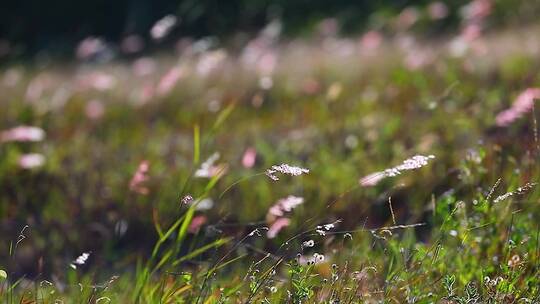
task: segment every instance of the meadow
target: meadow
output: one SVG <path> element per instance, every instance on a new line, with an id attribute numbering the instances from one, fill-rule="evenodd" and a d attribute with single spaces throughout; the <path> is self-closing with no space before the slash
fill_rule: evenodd
<path id="1" fill-rule="evenodd" d="M 423 40 L 404 32 L 387 37 L 373 30 L 355 38 L 323 33 L 310 39 L 279 39 L 272 24 L 242 48 L 220 47 L 207 39 L 179 45 L 176 51 L 102 62 L 99 54 L 84 61 L 58 62 L 45 59 L 31 64 L 13 62 L 2 66 L 0 76 L 0 296 L 5 303 L 540 303 L 539 191 L 536 185 L 540 172 L 536 99 L 540 99 L 540 29 L 536 24 L 484 33 L 452 34 Z"/>

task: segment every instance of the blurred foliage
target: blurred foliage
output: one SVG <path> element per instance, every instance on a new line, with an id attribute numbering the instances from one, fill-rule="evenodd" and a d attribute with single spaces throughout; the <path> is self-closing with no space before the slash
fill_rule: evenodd
<path id="1" fill-rule="evenodd" d="M 64 0 L 45 1 L 35 0 L 20 1 L 3 1 L 0 5 L 0 39 L 5 39 L 12 44 L 16 54 L 34 54 L 41 50 L 63 54 L 70 54 L 73 46 L 88 36 L 102 37 L 109 41 L 117 42 L 128 35 L 135 34 L 148 38 L 148 33 L 153 24 L 167 14 L 177 15 L 181 24 L 175 29 L 173 37 L 191 37 L 196 38 L 211 36 L 222 38 L 255 33 L 274 19 L 282 22 L 285 34 L 292 35 L 311 33 L 320 21 L 327 18 L 334 18 L 339 22 L 343 33 L 357 32 L 369 28 L 379 29 L 388 26 L 392 19 L 408 6 L 422 10 L 431 2 L 426 0 L 389 0 L 377 1 L 363 0 L 359 1 L 343 0 L 330 1 L 320 0 L 271 1 L 267 0 L 232 0 L 228 1 L 206 0 L 150 0 L 92 1 L 76 2 Z M 493 24 L 524 23 L 535 20 L 540 8 L 538 1 L 514 0 L 496 0 Z M 418 28 L 419 32 L 434 35 L 456 28 L 459 24 L 459 10 L 469 0 L 444 1 L 449 8 L 449 17 L 436 23 L 428 23 Z"/>

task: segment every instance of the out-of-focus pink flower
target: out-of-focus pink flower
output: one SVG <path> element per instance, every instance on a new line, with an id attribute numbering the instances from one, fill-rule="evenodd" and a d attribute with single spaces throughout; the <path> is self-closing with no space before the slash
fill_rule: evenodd
<path id="1" fill-rule="evenodd" d="M 473 0 L 462 8 L 462 14 L 464 18 L 470 21 L 478 21 L 485 18 L 491 14 L 492 10 L 492 0 Z"/>
<path id="2" fill-rule="evenodd" d="M 122 40 L 121 45 L 121 49 L 124 53 L 131 54 L 136 53 L 140 51 L 144 48 L 144 41 L 140 36 L 136 35 L 129 35 Z"/>
<path id="3" fill-rule="evenodd" d="M 285 215 L 285 213 L 290 212 L 298 206 L 304 203 L 304 198 L 290 195 L 288 197 L 280 199 L 272 206 L 269 209 L 267 215 L 267 221 L 271 222 L 277 217 L 281 217 Z"/>
<path id="4" fill-rule="evenodd" d="M 274 51 L 270 51 L 265 53 L 264 53 L 257 62 L 257 72 L 261 75 L 267 76 L 272 74 L 273 73 L 277 63 L 277 55 Z"/>
<path id="5" fill-rule="evenodd" d="M 80 42 L 77 48 L 76 53 L 77 58 L 82 59 L 88 59 L 101 52 L 105 50 L 106 46 L 105 42 L 101 39 L 96 37 L 88 37 Z"/>
<path id="6" fill-rule="evenodd" d="M 137 76 L 141 77 L 149 75 L 153 73 L 156 69 L 156 64 L 155 60 L 149 57 L 145 57 L 137 59 L 132 66 L 134 74 Z"/>
<path id="7" fill-rule="evenodd" d="M 279 218 L 274 222 L 272 224 L 267 232 L 267 237 L 270 239 L 275 238 L 280 231 L 284 228 L 290 225 L 290 220 L 287 218 Z"/>
<path id="8" fill-rule="evenodd" d="M 305 94 L 312 95 L 313 95 L 319 92 L 321 88 L 320 82 L 315 79 L 310 77 L 311 78 L 304 79 L 304 81 L 302 83 L 302 90 Z"/>
<path id="9" fill-rule="evenodd" d="M 196 66 L 196 70 L 197 74 L 204 77 L 210 74 L 216 69 L 224 62 L 227 57 L 227 53 L 222 49 L 218 49 L 218 50 L 206 52 L 202 54 Z"/>
<path id="10" fill-rule="evenodd" d="M 35 168 L 40 167 L 45 163 L 45 158 L 42 154 L 36 153 L 30 153 L 28 154 L 24 154 L 19 157 L 18 163 L 21 168 L 26 169 L 31 169 Z"/>
<path id="11" fill-rule="evenodd" d="M 31 81 L 27 87 L 25 95 L 26 99 L 30 101 L 36 101 L 41 98 L 42 95 L 45 90 L 49 84 L 48 78 L 46 77 L 42 77 L 41 75 L 36 77 Z"/>
<path id="12" fill-rule="evenodd" d="M 143 160 L 139 165 L 135 173 L 130 181 L 129 186 L 130 190 L 139 194 L 146 195 L 149 193 L 149 189 L 147 188 L 145 184 L 149 178 L 148 174 L 149 168 L 149 162 L 145 160 Z"/>
<path id="13" fill-rule="evenodd" d="M 152 83 L 148 82 L 144 83 L 138 91 L 138 95 L 136 97 L 139 104 L 143 104 L 147 103 L 150 99 L 154 97 L 156 89 Z"/>
<path id="14" fill-rule="evenodd" d="M 92 100 L 86 105 L 85 109 L 85 113 L 88 118 L 95 120 L 100 118 L 103 116 L 105 109 L 102 102 L 98 100 Z"/>
<path id="15" fill-rule="evenodd" d="M 376 49 L 381 45 L 383 38 L 381 34 L 377 31 L 373 30 L 364 34 L 360 40 L 360 45 L 363 50 L 371 51 L 372 50 Z"/>
<path id="16" fill-rule="evenodd" d="M 499 113 L 496 117 L 496 126 L 506 127 L 521 117 L 528 112 L 532 110 L 534 103 L 535 99 L 540 99 L 540 88 L 528 88 L 518 95 L 513 104 L 510 108 L 503 111 Z"/>
<path id="17" fill-rule="evenodd" d="M 184 74 L 182 69 L 179 67 L 173 67 L 161 78 L 158 84 L 157 89 L 157 94 L 161 95 L 162 96 L 167 95 L 174 87 Z"/>
<path id="18" fill-rule="evenodd" d="M 447 17 L 448 13 L 448 8 L 445 3 L 444 3 L 440 1 L 436 1 L 429 4 L 427 8 L 428 13 L 429 17 L 433 20 L 438 20 Z"/>
<path id="19" fill-rule="evenodd" d="M 207 217 L 203 215 L 198 215 L 193 218 L 188 228 L 188 231 L 191 233 L 197 233 L 200 229 L 207 221 Z"/>
<path id="20" fill-rule="evenodd" d="M 398 15 L 397 20 L 397 25 L 399 30 L 406 30 L 416 23 L 419 17 L 419 13 L 417 9 L 413 7 L 407 7 Z"/>
<path id="21" fill-rule="evenodd" d="M 433 61 L 433 55 L 427 51 L 413 50 L 412 50 L 406 55 L 405 60 L 405 66 L 410 70 L 417 70 L 429 64 Z"/>
<path id="22" fill-rule="evenodd" d="M 91 83 L 94 88 L 100 91 L 104 91 L 108 90 L 112 88 L 116 85 L 116 81 L 115 77 L 109 74 L 103 73 L 93 73 L 91 77 Z"/>
<path id="23" fill-rule="evenodd" d="M 0 142 L 35 142 L 42 141 L 45 137 L 45 133 L 43 129 L 37 127 L 29 126 L 20 126 L 4 131 L 0 132 Z"/>
<path id="24" fill-rule="evenodd" d="M 466 24 L 461 33 L 461 37 L 467 42 L 470 42 L 480 37 L 482 33 L 482 29 L 480 25 L 476 23 L 472 23 L 470 24 Z"/>
<path id="25" fill-rule="evenodd" d="M 337 19 L 333 18 L 328 18 L 323 20 L 318 24 L 317 29 L 319 33 L 323 36 L 334 36 L 338 33 L 339 29 L 339 25 Z"/>
<path id="26" fill-rule="evenodd" d="M 256 148 L 250 147 L 245 150 L 245 151 L 242 158 L 242 163 L 243 167 L 247 168 L 251 168 L 254 166 L 256 159 L 257 153 L 255 149 Z"/>
<path id="27" fill-rule="evenodd" d="M 156 40 L 158 40 L 162 39 L 168 35 L 177 23 L 178 21 L 177 17 L 173 15 L 167 15 L 161 19 L 156 22 L 153 26 L 150 31 L 151 37 Z"/>

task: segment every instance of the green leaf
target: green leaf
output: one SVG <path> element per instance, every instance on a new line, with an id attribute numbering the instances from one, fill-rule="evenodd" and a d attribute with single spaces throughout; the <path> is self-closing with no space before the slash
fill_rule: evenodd
<path id="1" fill-rule="evenodd" d="M 8 276 L 7 272 L 5 270 L 1 269 L 0 270 L 0 280 L 6 280 Z"/>

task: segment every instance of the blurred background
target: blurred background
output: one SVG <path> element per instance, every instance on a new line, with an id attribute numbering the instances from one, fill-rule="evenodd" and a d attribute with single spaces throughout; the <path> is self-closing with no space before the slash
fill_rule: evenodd
<path id="1" fill-rule="evenodd" d="M 309 36 L 319 31 L 334 31 L 346 35 L 353 35 L 369 29 L 391 32 L 409 27 L 416 33 L 429 37 L 456 30 L 463 24 L 463 19 L 477 18 L 473 9 L 480 10 L 487 4 L 478 4 L 479 8 L 469 7 L 467 12 L 467 0 L 445 1 L 413 1 L 409 0 L 355 1 L 340 0 L 331 2 L 322 0 L 306 1 L 285 1 L 241 0 L 221 1 L 205 0 L 163 1 L 137 0 L 76 2 L 57 0 L 46 2 L 35 0 L 19 1 L 3 1 L 0 7 L 0 56 L 12 58 L 23 56 L 39 55 L 43 57 L 71 57 L 75 46 L 88 37 L 96 37 L 114 56 L 158 49 L 169 49 L 187 39 L 196 40 L 207 37 L 226 45 L 239 46 L 271 22 L 279 22 L 285 37 Z M 511 0 L 489 1 L 490 18 L 489 27 L 498 27 L 511 24 L 525 24 L 535 20 L 539 12 L 539 1 Z M 169 15 L 170 19 L 160 24 L 168 34 L 156 33 L 152 36 L 151 30 L 159 20 Z"/>

